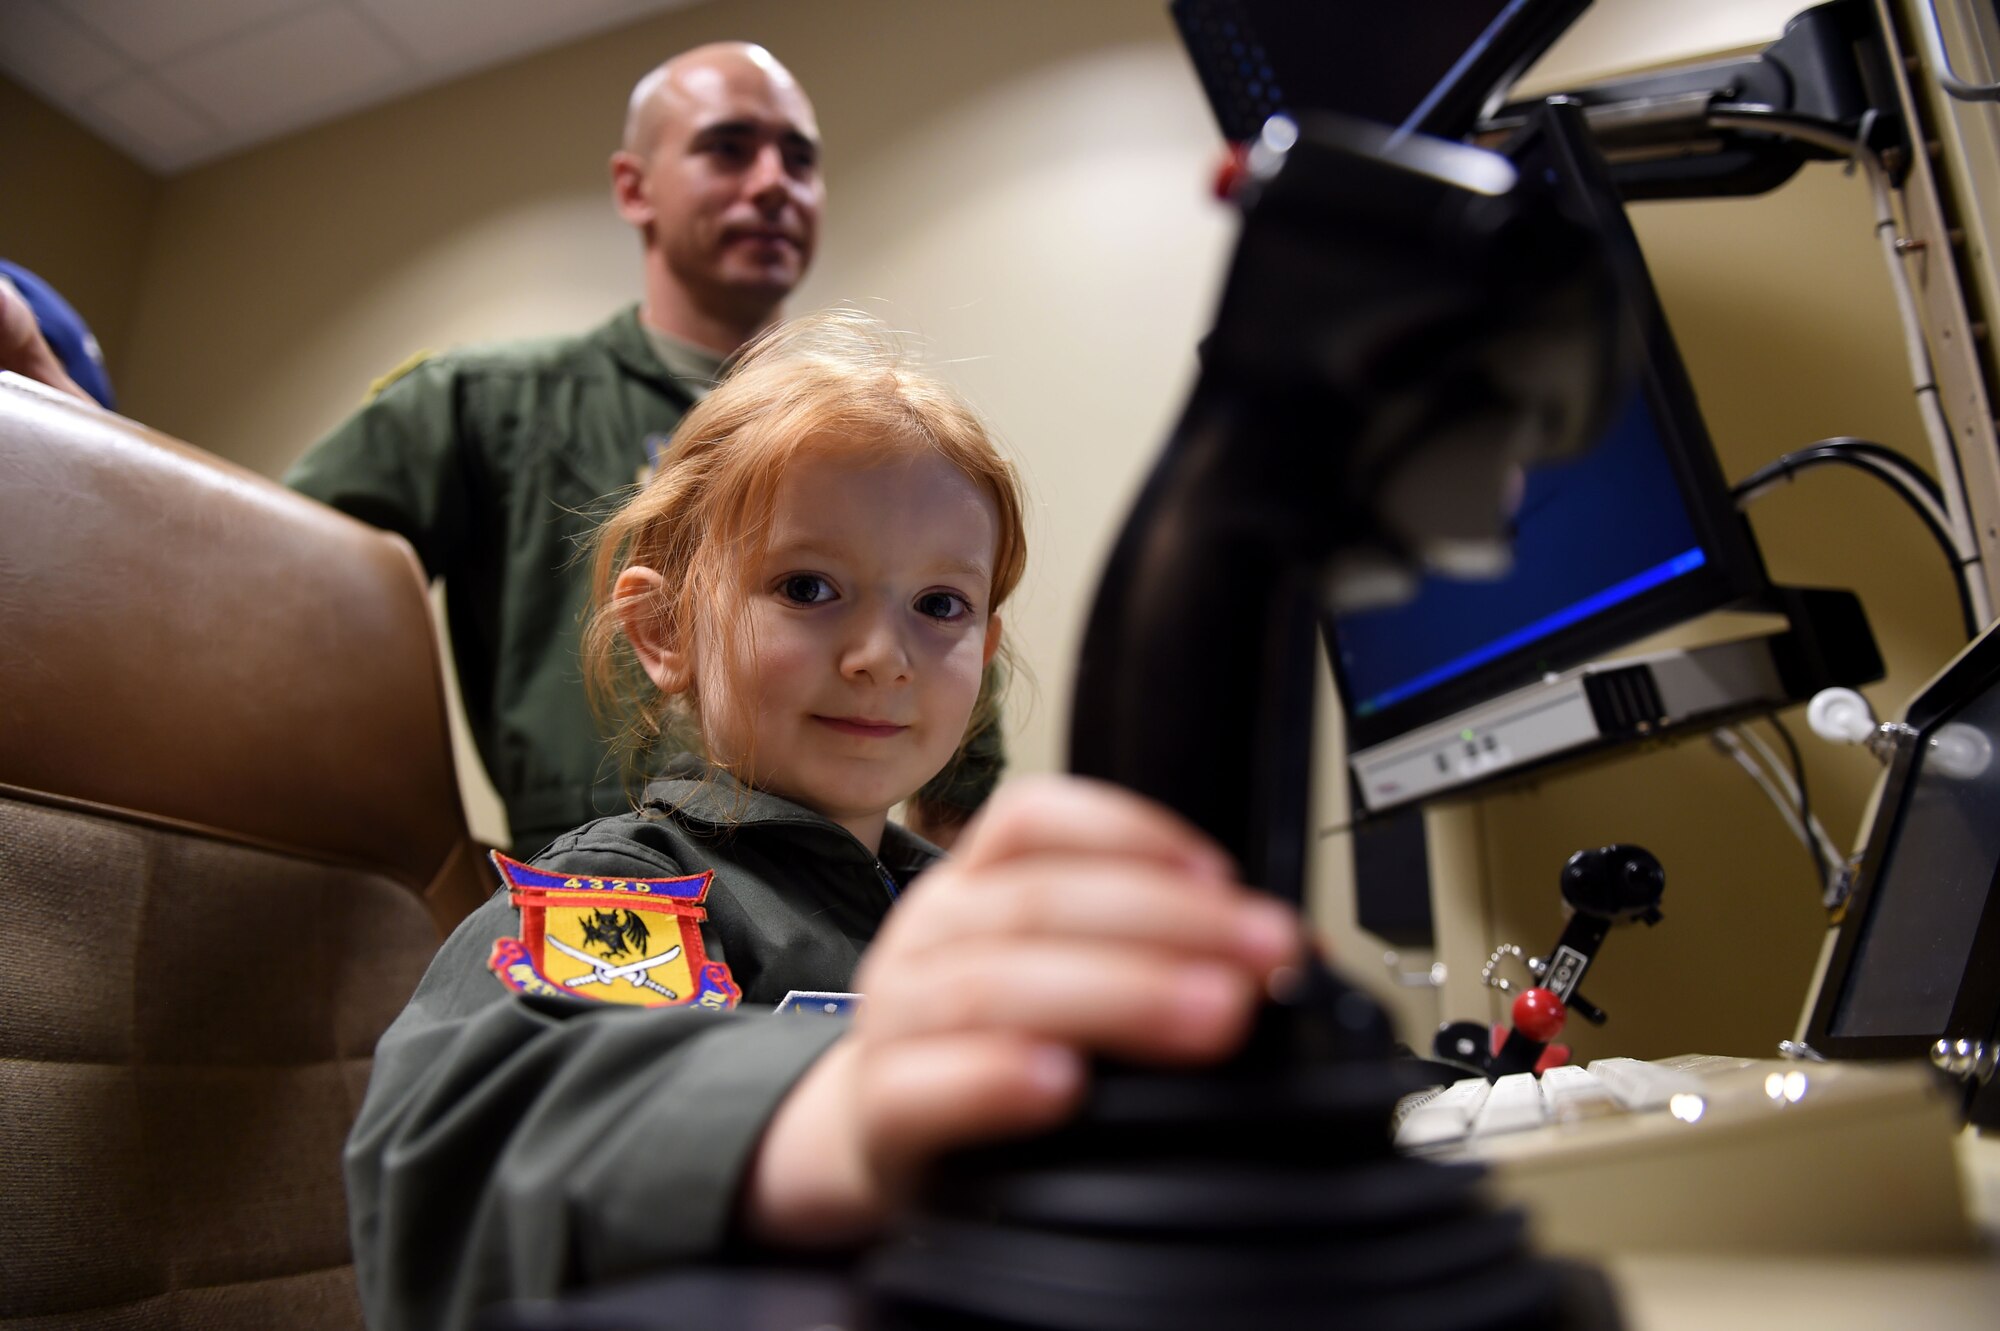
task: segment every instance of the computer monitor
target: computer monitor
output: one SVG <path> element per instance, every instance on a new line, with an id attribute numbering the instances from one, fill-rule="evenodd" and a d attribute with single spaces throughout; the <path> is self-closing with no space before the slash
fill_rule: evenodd
<path id="1" fill-rule="evenodd" d="M 1400 4 L 1371 0 L 1172 0 L 1169 7 L 1226 138 L 1239 142 L 1254 140 L 1268 116 L 1328 111 L 1446 138 L 1465 138 L 1489 104 L 1497 104 L 1516 75 L 1537 57 L 1588 7 L 1589 0 L 1432 0 Z"/>
<path id="2" fill-rule="evenodd" d="M 1544 110 L 1505 149 L 1526 178 L 1542 180 L 1618 254 L 1626 307 L 1642 352 L 1638 375 L 1614 423 L 1595 448 L 1578 458 L 1529 469 L 1516 515 L 1513 567 L 1496 581 L 1427 576 L 1414 599 L 1392 607 L 1331 616 L 1324 627 L 1345 714 L 1350 753 L 1449 718 L 1705 612 L 1752 601 L 1770 590 L 1760 555 L 1730 495 L 1623 207 L 1580 119 Z"/>
<path id="3" fill-rule="evenodd" d="M 1922 1056 L 1939 1038 L 1991 1046 L 2000 1023 L 2000 798 L 2000 632 L 1990 630 L 1970 646 L 1908 705 L 1851 892 L 1802 1035 L 1812 1049 L 1831 1058 L 1900 1058 Z"/>

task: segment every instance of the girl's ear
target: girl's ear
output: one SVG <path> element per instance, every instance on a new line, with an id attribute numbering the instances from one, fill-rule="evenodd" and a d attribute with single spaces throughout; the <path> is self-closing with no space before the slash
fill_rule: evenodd
<path id="1" fill-rule="evenodd" d="M 692 672 L 689 658 L 675 638 L 664 610 L 664 577 L 654 569 L 634 565 L 621 571 L 614 586 L 613 601 L 622 632 L 632 645 L 642 668 L 659 689 L 668 694 L 680 694 L 692 685 Z"/>
<path id="2" fill-rule="evenodd" d="M 998 612 L 990 613 L 983 650 L 982 664 L 990 664 L 1001 644 L 1002 636 L 1002 617 Z"/>

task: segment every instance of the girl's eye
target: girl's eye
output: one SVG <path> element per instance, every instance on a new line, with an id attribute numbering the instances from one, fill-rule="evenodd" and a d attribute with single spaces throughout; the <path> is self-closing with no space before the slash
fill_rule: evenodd
<path id="1" fill-rule="evenodd" d="M 813 574 L 792 574 L 781 580 L 778 589 L 782 596 L 797 604 L 815 604 L 833 599 L 833 590 L 827 578 Z"/>
<path id="2" fill-rule="evenodd" d="M 971 613 L 970 604 L 959 594 L 941 591 L 931 591 L 919 596 L 915 607 L 919 613 L 942 622 L 954 621 Z"/>

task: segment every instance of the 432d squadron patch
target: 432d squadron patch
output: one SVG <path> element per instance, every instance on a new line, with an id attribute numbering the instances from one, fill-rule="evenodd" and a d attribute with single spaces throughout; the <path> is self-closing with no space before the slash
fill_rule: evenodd
<path id="1" fill-rule="evenodd" d="M 488 965 L 505 985 L 523 993 L 554 994 L 642 1006 L 691 1006 L 719 1010 L 735 1007 L 741 994 L 724 963 L 706 959 L 699 923 L 707 916 L 703 904 L 713 872 L 670 879 L 607 879 L 575 876 L 536 869 L 496 852 L 492 856 L 521 915 L 521 937 L 496 940 Z"/>

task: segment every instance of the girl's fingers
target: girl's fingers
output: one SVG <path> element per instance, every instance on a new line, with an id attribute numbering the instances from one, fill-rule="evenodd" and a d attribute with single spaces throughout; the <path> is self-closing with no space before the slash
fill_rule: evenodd
<path id="1" fill-rule="evenodd" d="M 1086 1080 L 1085 1062 L 1075 1051 L 1000 1031 L 912 1039 L 869 1048 L 862 1058 L 856 1081 L 857 1108 L 865 1129 L 864 1153 L 886 1192 L 898 1192 L 916 1168 L 945 1151 L 978 1142 L 1021 1135 L 1052 1127 L 1068 1117 L 1082 1097 Z"/>
<path id="2" fill-rule="evenodd" d="M 1209 837 L 1165 807 L 1110 784 L 1073 777 L 1034 777 L 1013 781 L 1002 787 L 968 826 L 955 851 L 954 864 L 965 870 L 981 869 L 1023 855 L 1067 855 L 1116 858 L 1137 857 L 1179 867 L 1198 880 L 1233 881 L 1235 869 L 1226 853 Z"/>
<path id="3" fill-rule="evenodd" d="M 977 938 L 1004 938 L 1026 948 L 1047 937 L 1133 944 L 1176 952 L 1238 961 L 1261 972 L 1294 962 L 1302 950 L 1301 926 L 1295 911 L 1273 898 L 1243 890 L 1188 891 L 1185 875 L 1150 861 L 1083 863 L 1036 856 L 989 869 L 975 880 L 941 869 L 934 880 L 917 884 L 887 926 L 869 965 L 905 966 L 920 955 Z"/>
<path id="4" fill-rule="evenodd" d="M 1148 1062 L 1197 1062 L 1220 1057 L 1241 1042 L 1261 993 L 1261 977 L 1236 964 L 1142 948 L 1117 948 L 1069 939 L 1048 939 L 1029 946 L 1004 938 L 944 950 L 871 972 L 868 1001 L 857 1020 L 856 1032 L 870 1042 L 890 1042 L 969 1032 L 1011 1033 L 1022 1038 Z"/>

